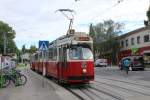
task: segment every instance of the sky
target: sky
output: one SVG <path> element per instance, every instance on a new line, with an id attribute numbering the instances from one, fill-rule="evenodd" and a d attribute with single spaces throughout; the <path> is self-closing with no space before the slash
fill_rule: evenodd
<path id="1" fill-rule="evenodd" d="M 22 48 L 22 45 L 25 45 L 27 49 L 28 48 L 32 45 L 36 45 L 38 48 L 38 41 L 41 40 L 46 40 L 50 41 L 50 42 L 63 35 L 66 34 L 68 28 L 69 22 L 69 20 L 59 12 L 56 10 L 61 9 L 72 9 L 76 12 L 72 14 L 75 16 L 74 17 L 74 21 L 73 28 L 77 31 L 85 32 L 88 33 L 90 23 L 96 24 L 105 20 L 113 19 L 116 22 L 123 23 L 125 24 L 123 32 L 124 33 L 131 31 L 144 26 L 143 21 L 147 19 L 146 15 L 146 11 L 148 10 L 150 2 L 150 0 L 75 0 L 22 0 L 0 0 L 0 20 L 1 20 L 9 24 L 16 32 L 16 36 L 14 40 L 18 48 Z M 70 17 L 71 17 L 69 13 L 65 13 Z M 120 1 L 120 3 L 117 2 Z"/>

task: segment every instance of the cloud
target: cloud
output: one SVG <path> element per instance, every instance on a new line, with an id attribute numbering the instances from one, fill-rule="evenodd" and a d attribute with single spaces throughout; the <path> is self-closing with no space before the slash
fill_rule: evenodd
<path id="1" fill-rule="evenodd" d="M 81 0 L 77 2 L 75 2 L 75 0 L 42 0 L 44 1 L 38 0 L 1 0 L 0 3 L 0 20 L 2 20 L 6 22 L 15 29 L 17 34 L 16 35 L 15 41 L 17 45 L 19 48 L 24 44 L 28 44 L 29 46 L 36 43 L 37 46 L 39 39 L 52 41 L 62 35 L 66 34 L 66 32 L 68 28 L 69 20 L 62 15 L 61 13 L 57 12 L 55 12 L 57 9 L 66 8 L 74 9 L 76 12 L 74 21 L 74 25 L 73 25 L 77 32 L 78 31 L 82 31 L 87 32 L 90 30 L 88 29 L 90 23 L 96 23 L 101 22 L 104 20 L 111 19 L 115 21 L 116 22 L 122 22 L 126 24 L 124 32 L 131 31 L 136 28 L 144 26 L 143 25 L 143 20 L 147 18 L 145 14 L 148 8 L 149 4 L 149 0 L 124 0 L 119 4 L 117 4 L 118 0 Z"/>

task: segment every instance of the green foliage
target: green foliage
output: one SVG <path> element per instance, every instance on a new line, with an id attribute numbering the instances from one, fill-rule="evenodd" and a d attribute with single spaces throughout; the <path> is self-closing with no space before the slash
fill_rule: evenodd
<path id="1" fill-rule="evenodd" d="M 23 45 L 22 48 L 22 53 L 25 53 L 27 51 L 25 47 L 25 45 Z"/>
<path id="2" fill-rule="evenodd" d="M 6 42 L 7 48 L 6 49 L 7 53 L 16 53 L 18 50 L 15 43 L 13 39 L 15 38 L 15 34 L 16 34 L 14 30 L 11 28 L 13 27 L 11 27 L 7 24 L 1 21 L 0 22 L 0 53 L 3 53 L 4 49 L 3 51 L 3 46 L 4 42 L 3 44 L 4 40 L 4 37 L 3 39 L 4 33 L 6 33 L 7 43 Z"/>
<path id="3" fill-rule="evenodd" d="M 27 53 L 33 54 L 34 53 L 38 50 L 36 47 L 37 46 L 31 45 L 29 49 L 26 49 L 25 45 L 23 45 L 21 51 L 22 54 Z"/>
<path id="4" fill-rule="evenodd" d="M 150 6 L 146 14 L 149 22 L 150 20 Z"/>
<path id="5" fill-rule="evenodd" d="M 149 25 L 150 19 L 150 6 L 148 10 L 146 13 L 146 15 L 148 20 L 144 20 L 144 25 L 147 26 Z"/>
<path id="6" fill-rule="evenodd" d="M 38 49 L 35 47 L 37 46 L 31 45 L 29 51 L 30 55 L 31 54 L 37 51 Z"/>
<path id="7" fill-rule="evenodd" d="M 117 53 L 119 50 L 119 42 L 117 38 L 120 33 L 123 32 L 120 30 L 122 30 L 124 25 L 121 23 L 115 23 L 115 22 L 111 20 L 107 20 L 107 21 L 102 22 L 104 23 L 98 23 L 98 24 L 94 26 L 93 25 L 91 30 L 91 26 L 90 24 L 90 28 L 89 35 L 93 37 L 94 43 L 94 52 L 98 57 L 102 57 L 110 59 L 115 63 L 117 61 L 115 61 Z M 91 35 L 92 31 L 94 31 L 94 34 Z"/>
<path id="8" fill-rule="evenodd" d="M 90 23 L 89 34 L 93 39 L 95 35 L 95 32 L 93 28 L 93 25 L 91 24 Z"/>
<path id="9" fill-rule="evenodd" d="M 89 35 L 93 37 L 94 42 L 100 43 L 104 41 L 106 41 L 110 39 L 118 36 L 120 32 L 121 33 L 122 32 L 121 29 L 123 29 L 123 24 L 121 23 L 115 23 L 115 22 L 111 20 L 107 20 L 107 21 L 102 22 L 104 23 L 98 23 L 98 24 L 94 26 L 90 25 L 90 28 Z M 95 34 L 90 34 L 93 33 Z"/>

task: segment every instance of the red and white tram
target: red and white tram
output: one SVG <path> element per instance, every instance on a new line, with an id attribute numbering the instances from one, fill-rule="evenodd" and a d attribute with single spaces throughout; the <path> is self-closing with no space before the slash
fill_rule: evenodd
<path id="1" fill-rule="evenodd" d="M 59 82 L 74 83 L 86 83 L 94 80 L 94 63 L 92 51 L 93 45 L 93 41 L 91 37 L 87 34 L 79 32 L 74 32 L 74 34 L 68 34 L 61 37 L 57 39 L 49 44 L 49 48 L 48 52 L 45 52 L 43 58 L 42 56 L 42 52 L 38 52 L 32 55 L 32 62 L 31 69 L 36 71 L 39 72 L 44 73 L 48 76 L 50 76 L 57 79 Z"/>

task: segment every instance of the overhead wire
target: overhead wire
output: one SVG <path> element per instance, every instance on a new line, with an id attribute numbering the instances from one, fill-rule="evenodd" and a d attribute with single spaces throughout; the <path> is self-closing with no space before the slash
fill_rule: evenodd
<path id="1" fill-rule="evenodd" d="M 113 8 L 117 6 L 125 0 L 118 0 L 117 3 L 113 4 L 111 7 L 107 8 L 99 13 L 101 14 L 97 16 L 92 19 L 93 21 L 96 17 L 97 19 L 100 15 L 101 16 L 106 13 Z"/>

